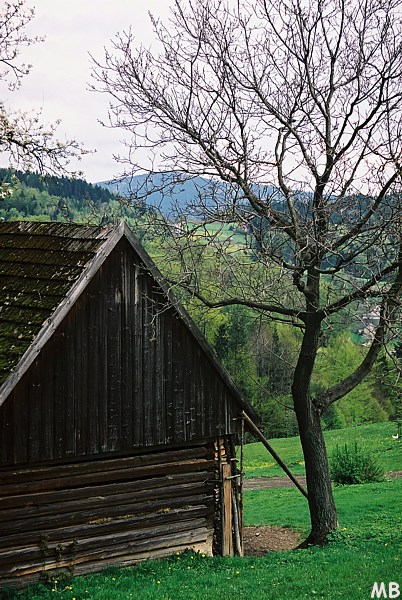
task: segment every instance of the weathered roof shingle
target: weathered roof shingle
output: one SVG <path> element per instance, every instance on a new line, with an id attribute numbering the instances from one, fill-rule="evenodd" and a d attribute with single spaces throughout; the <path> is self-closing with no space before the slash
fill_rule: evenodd
<path id="1" fill-rule="evenodd" d="M 0 226 L 0 384 L 6 380 L 11 371 L 26 351 L 44 323 L 61 302 L 105 241 L 113 228 L 61 223 L 13 222 L 2 222 Z"/>

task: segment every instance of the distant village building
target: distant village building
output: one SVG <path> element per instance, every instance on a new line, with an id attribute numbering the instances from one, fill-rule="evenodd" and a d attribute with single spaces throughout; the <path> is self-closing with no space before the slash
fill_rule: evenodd
<path id="1" fill-rule="evenodd" d="M 221 554 L 241 552 L 241 491 L 234 447 L 235 435 L 242 431 L 241 410 L 255 421 L 257 417 L 239 392 L 128 227 L 123 222 L 115 228 L 56 223 L 8 222 L 0 223 L 0 587 L 36 581 L 41 575 L 70 570 L 76 574 L 97 571 L 108 565 L 129 565 L 145 558 L 159 557 L 188 548 Z"/>
<path id="2" fill-rule="evenodd" d="M 379 324 L 380 320 L 380 305 L 376 305 L 371 308 L 362 316 L 361 320 L 362 326 L 358 333 L 370 341 L 374 338 L 376 330 Z"/>

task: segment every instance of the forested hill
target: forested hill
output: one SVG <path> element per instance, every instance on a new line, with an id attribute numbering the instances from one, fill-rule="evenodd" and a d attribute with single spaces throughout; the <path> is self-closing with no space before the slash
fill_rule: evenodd
<path id="1" fill-rule="evenodd" d="M 47 192 L 49 195 L 64 198 L 71 198 L 80 201 L 88 199 L 96 203 L 109 201 L 115 199 L 115 194 L 111 191 L 98 185 L 89 183 L 81 179 L 45 175 L 43 176 L 35 172 L 21 172 L 23 171 L 0 168 L 0 182 L 5 183 L 13 184 L 16 178 L 25 188 L 34 188 L 41 192 Z"/>
<path id="2" fill-rule="evenodd" d="M 124 219 L 129 223 L 132 228 L 136 229 L 143 216 L 145 211 L 144 207 L 132 206 L 128 207 L 119 202 L 115 193 L 98 185 L 89 183 L 81 179 L 51 176 L 42 176 L 37 173 L 0 168 L 0 220 L 72 221 L 99 224 L 105 224 Z M 141 231 L 136 232 L 141 238 Z"/>

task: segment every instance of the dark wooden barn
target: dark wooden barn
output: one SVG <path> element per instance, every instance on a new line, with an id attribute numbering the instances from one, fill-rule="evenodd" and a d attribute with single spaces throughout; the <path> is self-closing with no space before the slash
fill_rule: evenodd
<path id="1" fill-rule="evenodd" d="M 0 225 L 0 587 L 22 585 L 67 569 L 77 574 L 98 570 L 107 565 L 127 565 L 149 557 L 160 557 L 189 547 L 201 551 L 228 554 L 241 551 L 241 493 L 234 452 L 234 437 L 242 429 L 241 410 L 254 420 L 254 414 L 179 303 L 175 299 L 159 272 L 124 222 L 114 228 L 55 223 L 9 222 Z"/>

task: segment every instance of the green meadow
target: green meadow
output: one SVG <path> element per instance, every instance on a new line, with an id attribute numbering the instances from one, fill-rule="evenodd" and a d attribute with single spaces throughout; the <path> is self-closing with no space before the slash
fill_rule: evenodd
<path id="1" fill-rule="evenodd" d="M 325 431 L 324 435 L 329 457 L 337 445 L 352 444 L 356 441 L 363 447 L 369 449 L 377 457 L 385 472 L 402 471 L 402 447 L 401 440 L 396 440 L 391 436 L 396 434 L 396 424 L 392 422 L 383 422 L 357 426 L 345 429 Z M 244 446 L 244 453 L 245 473 L 246 477 L 270 477 L 283 475 L 283 471 L 277 464 L 261 443 L 251 443 Z M 273 448 L 295 475 L 304 475 L 305 471 L 302 450 L 299 437 L 282 438 L 268 440 Z"/>

